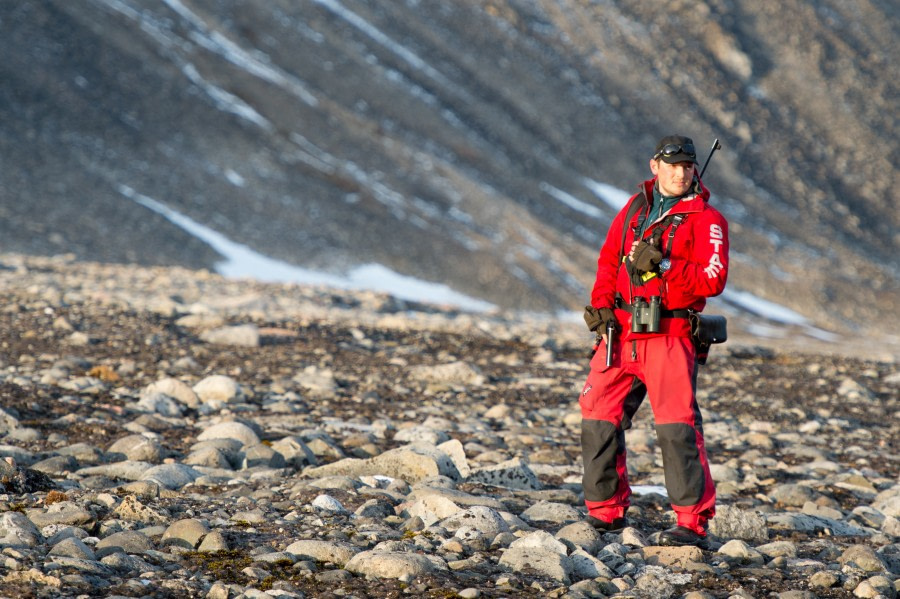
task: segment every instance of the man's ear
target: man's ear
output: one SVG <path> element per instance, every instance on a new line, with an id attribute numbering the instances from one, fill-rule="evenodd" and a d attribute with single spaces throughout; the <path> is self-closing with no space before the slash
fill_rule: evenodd
<path id="1" fill-rule="evenodd" d="M 658 174 L 658 163 L 655 159 L 651 159 L 649 162 L 650 169 L 652 174 L 655 176 Z"/>

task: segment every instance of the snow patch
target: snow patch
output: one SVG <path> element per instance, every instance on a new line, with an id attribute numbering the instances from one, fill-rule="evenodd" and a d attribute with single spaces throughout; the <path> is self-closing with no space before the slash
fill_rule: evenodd
<path id="1" fill-rule="evenodd" d="M 122 195 L 164 217 L 174 224 L 208 244 L 226 259 L 215 265 L 216 271 L 224 276 L 234 278 L 250 278 L 262 281 L 328 286 L 343 289 L 364 289 L 388 293 L 400 299 L 443 305 L 453 305 L 465 310 L 477 312 L 486 312 L 496 309 L 496 305 L 460 293 L 443 284 L 432 283 L 398 273 L 380 264 L 367 264 L 356 267 L 343 276 L 304 268 L 265 256 L 244 245 L 240 244 L 151 198 L 138 193 L 127 185 L 121 185 L 118 190 Z"/>
<path id="2" fill-rule="evenodd" d="M 319 103 L 317 99 L 299 80 L 275 67 L 260 60 L 220 33 L 209 27 L 203 19 L 194 13 L 178 0 L 163 0 L 171 9 L 193 25 L 198 30 L 190 36 L 197 43 L 208 50 L 217 54 L 256 77 L 281 87 L 310 106 L 316 107 Z"/>
<path id="3" fill-rule="evenodd" d="M 313 0 L 318 4 L 346 21 L 351 25 L 374 41 L 386 48 L 401 58 L 411 66 L 422 72 L 434 80 L 446 85 L 454 87 L 450 80 L 409 49 L 396 42 L 377 28 L 354 12 L 344 6 L 336 0 Z"/>
<path id="4" fill-rule="evenodd" d="M 726 289 L 721 295 L 722 299 L 746 311 L 783 324 L 794 325 L 804 325 L 808 324 L 807 318 L 788 308 L 767 300 L 762 299 L 747 292 Z"/>
<path id="5" fill-rule="evenodd" d="M 543 181 L 539 186 L 541 190 L 560 202 L 575 210 L 593 218 L 602 218 L 606 215 L 601 209 L 580 200 L 570 194 L 551 185 Z"/>
<path id="6" fill-rule="evenodd" d="M 582 178 L 583 184 L 599 198 L 612 208 L 617 211 L 621 210 L 627 203 L 630 198 L 633 194 L 611 185 L 595 181 L 588 178 Z"/>

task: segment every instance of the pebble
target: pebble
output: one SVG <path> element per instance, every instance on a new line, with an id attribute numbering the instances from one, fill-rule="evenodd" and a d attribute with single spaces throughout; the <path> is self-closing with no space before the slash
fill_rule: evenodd
<path id="1" fill-rule="evenodd" d="M 585 366 L 562 354 L 582 343 L 536 320 L 523 324 L 490 316 L 427 312 L 380 314 L 385 298 L 360 291 L 353 311 L 321 291 L 294 286 L 251 292 L 235 282 L 180 271 L 89 266 L 76 275 L 50 259 L 34 259 L 33 289 L 68 289 L 64 295 L 18 291 L 15 314 L 32 318 L 30 328 L 55 337 L 44 347 L 0 368 L 4 383 L 28 398 L 0 408 L 0 592 L 28 584 L 37 596 L 114 591 L 139 597 L 151 592 L 214 598 L 312 596 L 297 580 L 326 585 L 337 596 L 362 596 L 373 585 L 402 585 L 410 596 L 440 591 L 473 598 L 496 594 L 562 597 L 638 596 L 699 598 L 752 596 L 750 582 L 764 576 L 776 588 L 767 594 L 788 599 L 844 591 L 858 597 L 896 597 L 900 566 L 900 488 L 888 424 L 897 413 L 888 390 L 896 391 L 896 376 L 879 367 L 860 377 L 833 360 L 795 370 L 820 397 L 793 403 L 745 383 L 767 380 L 757 372 L 773 358 L 739 351 L 704 383 L 705 433 L 721 498 L 710 527 L 713 549 L 656 546 L 668 501 L 657 493 L 636 494 L 625 530 L 604 534 L 584 521 L 576 394 Z M 639 414 L 628 434 L 630 478 L 650 488 L 664 483 L 651 417 Z M 318 335 L 335 338 L 339 350 L 311 352 L 305 362 L 256 359 L 275 347 L 303 351 Z M 173 327 L 196 327 L 197 335 L 185 340 L 145 319 L 119 343 L 117 328 L 135 316 L 162 311 Z M 95 302 L 124 323 L 90 331 L 86 345 L 71 344 Z M 17 280 L 24 271 L 0 271 L 7 289 L 28 289 Z M 153 353 L 153 361 L 125 350 L 135 337 Z M 334 353 L 344 350 L 360 361 L 358 368 L 341 368 Z M 59 390 L 45 421 L 40 410 L 50 387 Z M 462 344 L 477 342 L 489 348 L 472 352 Z M 881 409 L 864 427 L 855 420 Z M 533 392 L 555 401 L 521 399 Z M 753 407 L 734 414 L 738 401 Z"/>

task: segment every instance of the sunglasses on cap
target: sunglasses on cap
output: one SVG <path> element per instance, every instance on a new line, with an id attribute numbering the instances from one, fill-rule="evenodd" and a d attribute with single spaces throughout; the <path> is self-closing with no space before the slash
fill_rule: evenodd
<path id="1" fill-rule="evenodd" d="M 694 145 L 690 143 L 680 145 L 678 144 L 668 144 L 666 145 L 654 155 L 654 160 L 663 157 L 668 158 L 678 154 L 683 153 L 691 158 L 695 158 L 696 154 Z"/>

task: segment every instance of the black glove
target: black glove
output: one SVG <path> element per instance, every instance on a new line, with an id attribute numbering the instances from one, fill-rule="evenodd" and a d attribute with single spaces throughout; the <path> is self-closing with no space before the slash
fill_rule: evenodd
<path id="1" fill-rule="evenodd" d="M 640 241 L 635 248 L 632 254 L 630 269 L 645 272 L 652 272 L 657 270 L 659 264 L 662 259 L 662 253 L 660 249 L 645 241 Z"/>
<path id="2" fill-rule="evenodd" d="M 597 309 L 590 305 L 585 307 L 583 318 L 590 331 L 594 331 L 605 332 L 606 323 L 610 320 L 614 320 L 615 316 L 613 310 L 610 308 L 603 308 Z"/>

